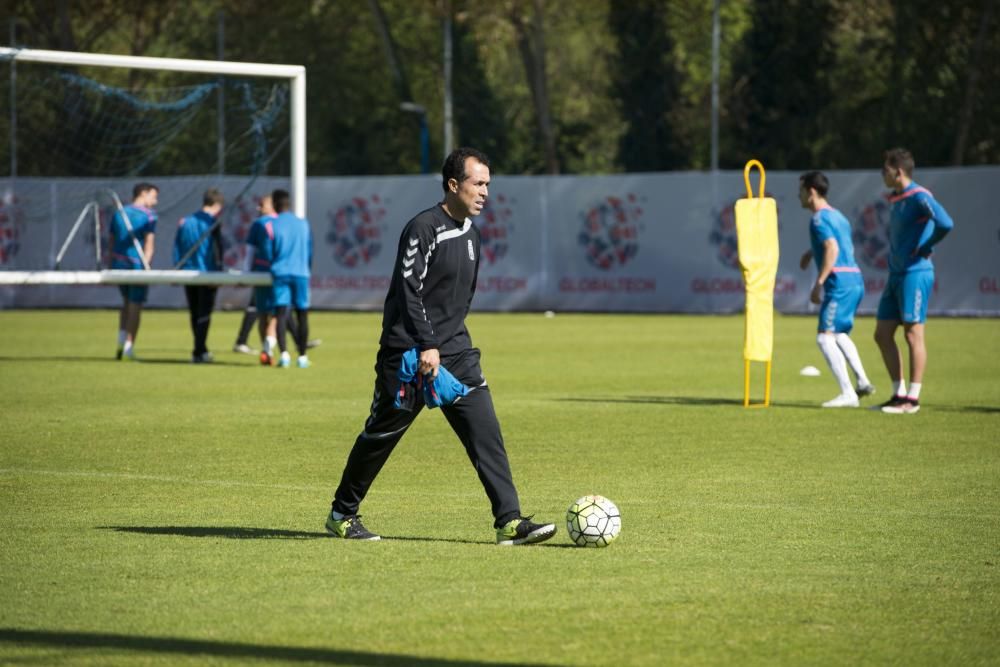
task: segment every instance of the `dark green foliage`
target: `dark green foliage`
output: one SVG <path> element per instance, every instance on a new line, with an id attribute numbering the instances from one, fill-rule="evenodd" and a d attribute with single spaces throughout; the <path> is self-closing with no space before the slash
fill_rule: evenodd
<path id="1" fill-rule="evenodd" d="M 834 95 L 830 88 L 830 71 L 834 65 L 833 22 L 830 2 L 825 0 L 755 0 L 751 10 L 751 25 L 736 59 L 729 118 L 730 150 L 720 156 L 720 165 L 731 168 L 740 167 L 750 157 L 759 157 L 772 169 L 804 169 L 823 162 L 824 142 L 836 128 L 823 126 Z"/>
<path id="2" fill-rule="evenodd" d="M 688 158 L 676 143 L 670 111 L 678 104 L 680 95 L 678 77 L 673 65 L 673 44 L 665 21 L 666 5 L 656 0 L 630 1 L 612 0 L 609 14 L 609 26 L 617 41 L 619 56 L 613 67 L 613 82 L 611 89 L 627 127 L 620 141 L 618 160 L 625 171 L 660 171 L 688 167 Z"/>
<path id="3" fill-rule="evenodd" d="M 237 61 L 301 64 L 308 68 L 307 168 L 311 175 L 416 173 L 420 168 L 420 128 L 416 115 L 399 110 L 402 100 L 426 107 L 433 166 L 443 149 L 443 18 L 449 10 L 453 25 L 455 143 L 476 145 L 488 151 L 502 173 L 540 173 L 551 169 L 535 102 L 517 39 L 529 23 L 534 46 L 544 45 L 546 106 L 559 172 L 568 174 L 707 168 L 709 157 L 712 3 L 701 0 L 601 0 L 561 4 L 515 0 L 378 0 L 396 58 L 389 59 L 372 4 L 355 0 L 277 3 L 260 0 L 164 0 L 153 3 L 125 3 L 114 0 L 8 0 L 1 15 L 12 17 L 15 45 L 33 48 L 202 59 L 217 59 L 219 16 L 224 16 L 224 58 Z M 835 0 L 721 1 L 720 163 L 738 169 L 751 155 L 778 169 L 874 168 L 886 146 L 900 144 L 912 149 L 919 166 L 1000 163 L 1000 0 L 916 0 L 912 2 Z M 54 155 L 51 146 L 60 141 L 92 155 L 104 140 L 100 134 L 75 130 L 73 125 L 96 109 L 82 109 L 75 120 L 62 115 L 69 100 L 33 93 L 32 64 L 17 66 L 18 168 L 20 175 L 86 175 L 80 164 Z M 217 167 L 218 119 L 214 92 L 202 111 L 144 167 L 149 174 L 213 173 Z M 128 90 L 193 85 L 207 78 L 150 71 L 83 68 L 80 72 Z M 252 160 L 250 144 L 240 138 L 247 130 L 247 115 L 226 85 L 227 172 L 240 174 Z M 269 175 L 288 173 L 287 115 L 267 143 Z M 0 177 L 10 166 L 10 112 L 0 112 Z M 9 110 L 12 68 L 0 61 L 0 99 Z"/>

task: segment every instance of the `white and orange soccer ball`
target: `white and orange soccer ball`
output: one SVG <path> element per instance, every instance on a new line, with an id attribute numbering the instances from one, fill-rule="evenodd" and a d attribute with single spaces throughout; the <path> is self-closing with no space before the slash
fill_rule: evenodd
<path id="1" fill-rule="evenodd" d="M 576 500 L 567 510 L 567 530 L 571 540 L 578 546 L 603 548 L 607 546 L 619 536 L 621 529 L 621 519 L 619 510 L 613 502 L 600 495 L 587 495 Z"/>

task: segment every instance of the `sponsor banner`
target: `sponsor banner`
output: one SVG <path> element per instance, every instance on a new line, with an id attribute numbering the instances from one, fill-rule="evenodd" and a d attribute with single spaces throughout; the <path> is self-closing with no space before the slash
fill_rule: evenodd
<path id="1" fill-rule="evenodd" d="M 743 310 L 745 296 L 739 268 L 733 209 L 735 201 L 746 194 L 741 172 L 674 173 L 573 177 L 493 175 L 487 207 L 475 221 L 482 239 L 476 310 L 574 310 L 608 312 L 734 313 Z M 309 179 L 307 212 L 314 234 L 312 301 L 320 309 L 380 309 L 390 280 L 400 231 L 414 215 L 442 200 L 438 175 Z M 1000 314 L 1000 225 L 987 200 L 1000 178 L 1000 167 L 919 169 L 916 182 L 930 190 L 955 219 L 956 228 L 935 251 L 936 283 L 929 310 L 933 314 Z M 0 270 L 49 270 L 82 209 L 108 182 L 83 179 L 20 179 L 0 181 Z M 287 187 L 287 179 L 258 178 L 248 190 L 246 177 L 148 178 L 161 188 L 154 268 L 168 269 L 178 219 L 200 208 L 203 189 L 218 185 L 228 197 L 223 232 L 227 268 L 244 269 L 246 259 L 245 239 L 260 196 L 277 187 Z M 831 184 L 828 200 L 852 222 L 856 257 L 867 286 L 860 312 L 874 313 L 886 281 L 889 203 L 878 171 L 827 171 Z M 780 253 L 774 307 L 784 313 L 815 313 L 808 299 L 816 271 L 814 264 L 804 271 L 797 265 L 808 244 L 808 212 L 798 204 L 798 172 L 767 172 L 766 194 L 778 202 Z M 112 286 L 0 287 L 0 307 L 118 306 L 121 298 Z M 68 270 L 96 269 L 93 216 L 83 222 L 61 265 Z M 182 289 L 158 285 L 150 290 L 150 306 L 184 307 Z M 243 308 L 250 294 L 246 287 L 220 290 L 219 308 Z M 107 196 L 100 198 L 99 221 L 104 238 L 112 210 Z M 125 204 L 129 202 L 133 181 L 111 183 Z"/>

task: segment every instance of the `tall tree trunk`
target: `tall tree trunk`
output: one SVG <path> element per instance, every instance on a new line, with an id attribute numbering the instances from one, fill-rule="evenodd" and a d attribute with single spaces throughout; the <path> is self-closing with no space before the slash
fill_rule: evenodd
<path id="1" fill-rule="evenodd" d="M 412 102 L 412 95 L 406 74 L 398 54 L 397 46 L 391 34 L 388 19 L 378 0 L 369 0 L 369 6 L 374 17 L 385 57 L 390 70 L 397 93 L 401 102 Z"/>
<path id="2" fill-rule="evenodd" d="M 968 73 L 963 101 L 958 117 L 958 126 L 951 161 L 953 165 L 958 166 L 962 165 L 973 118 L 973 112 L 976 100 L 982 55 L 990 22 L 996 5 L 996 0 L 985 0 L 976 38 L 970 57 L 967 69 Z"/>
<path id="3" fill-rule="evenodd" d="M 544 29 L 542 0 L 532 0 L 533 14 L 529 23 L 519 10 L 519 5 L 515 4 L 511 11 L 510 18 L 516 32 L 518 47 L 524 64 L 526 76 L 531 91 L 545 156 L 546 172 L 550 174 L 560 174 L 560 166 L 556 150 L 555 135 L 549 107 L 549 97 L 547 89 L 545 37 Z"/>

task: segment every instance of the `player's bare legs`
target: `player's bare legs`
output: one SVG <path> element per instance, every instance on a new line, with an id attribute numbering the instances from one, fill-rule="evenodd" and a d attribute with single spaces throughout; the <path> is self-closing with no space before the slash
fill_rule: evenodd
<path id="1" fill-rule="evenodd" d="M 878 346 L 891 381 L 895 383 L 903 381 L 901 354 L 895 340 L 895 331 L 901 323 L 897 320 L 877 320 L 874 338 Z"/>
<path id="2" fill-rule="evenodd" d="M 911 380 L 908 392 L 903 378 L 901 353 L 894 337 L 895 332 L 901 323 L 897 320 L 877 320 L 875 339 L 878 345 L 888 372 L 893 382 L 893 396 L 880 407 L 883 412 L 895 414 L 912 414 L 919 411 L 919 397 L 924 369 L 926 364 L 926 350 L 924 338 L 924 326 L 920 323 L 902 323 L 909 352 Z"/>
<path id="3" fill-rule="evenodd" d="M 141 304 L 129 301 L 125 307 L 125 329 L 127 333 L 127 340 L 133 344 L 137 336 L 137 332 L 139 327 L 141 314 Z"/>
<path id="4" fill-rule="evenodd" d="M 922 383 L 922 379 L 925 369 L 927 356 L 924 333 L 924 324 L 920 323 L 903 323 L 905 338 L 909 348 L 910 374 L 910 383 Z"/>

